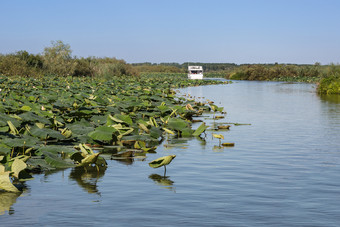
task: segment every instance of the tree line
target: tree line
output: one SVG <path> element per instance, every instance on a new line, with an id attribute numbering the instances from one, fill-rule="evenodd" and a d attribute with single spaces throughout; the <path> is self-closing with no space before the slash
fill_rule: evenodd
<path id="1" fill-rule="evenodd" d="M 268 80 L 291 81 L 314 82 L 319 84 L 318 89 L 319 93 L 336 93 L 340 94 L 340 65 L 331 64 L 322 66 L 319 62 L 312 65 L 305 64 L 301 65 L 295 64 L 243 64 L 239 65 L 232 63 L 204 63 L 200 62 L 168 63 L 152 63 L 148 62 L 127 64 L 124 60 L 120 59 L 106 57 L 102 58 L 95 57 L 79 58 L 72 55 L 71 46 L 60 41 L 51 41 L 51 46 L 45 48 L 42 54 L 32 54 L 25 51 L 20 51 L 10 54 L 0 54 L 0 75 L 7 76 L 40 77 L 48 75 L 59 76 L 75 76 L 96 77 L 108 79 L 114 76 L 137 76 L 141 73 L 183 73 L 184 78 L 188 65 L 199 65 L 203 67 L 205 77 L 220 77 L 237 80 Z"/>
<path id="2" fill-rule="evenodd" d="M 75 76 L 104 77 L 121 76 L 125 75 L 130 76 L 137 76 L 138 72 L 129 64 L 122 60 L 114 58 L 99 58 L 95 57 L 79 58 L 72 56 L 72 51 L 70 45 L 65 44 L 61 41 L 52 41 L 51 46 L 45 48 L 42 54 L 31 54 L 26 51 L 19 51 L 15 53 L 4 55 L 0 53 L 0 75 L 9 76 L 38 77 L 47 75 L 62 76 Z"/>

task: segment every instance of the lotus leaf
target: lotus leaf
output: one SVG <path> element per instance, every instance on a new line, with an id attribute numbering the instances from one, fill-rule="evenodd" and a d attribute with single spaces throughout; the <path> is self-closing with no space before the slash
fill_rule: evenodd
<path id="1" fill-rule="evenodd" d="M 98 126 L 103 125 L 107 123 L 107 118 L 106 116 L 94 115 L 91 119 L 91 120 L 94 124 Z"/>
<path id="2" fill-rule="evenodd" d="M 10 172 L 8 171 L 6 172 L 0 172 L 0 189 L 10 192 L 16 192 L 14 193 L 20 192 L 12 183 L 10 180 L 10 175 L 9 177 Z"/>
<path id="3" fill-rule="evenodd" d="M 49 152 L 43 151 L 44 155 L 45 155 L 45 159 L 46 163 L 52 167 L 57 168 L 68 168 L 76 166 L 68 160 L 64 160 L 58 156 L 53 154 Z"/>
<path id="4" fill-rule="evenodd" d="M 20 110 L 25 111 L 30 111 L 33 109 L 29 106 L 25 105 L 26 106 L 22 106 L 20 109 Z"/>
<path id="5" fill-rule="evenodd" d="M 157 139 L 162 136 L 163 132 L 161 129 L 153 126 L 150 128 L 150 136 L 156 139 Z"/>
<path id="6" fill-rule="evenodd" d="M 196 136 L 198 136 L 202 134 L 204 131 L 205 133 L 205 130 L 210 126 L 206 126 L 204 122 L 195 130 L 195 132 L 191 135 Z"/>
<path id="7" fill-rule="evenodd" d="M 121 121 L 116 123 L 126 123 L 128 125 L 132 125 L 133 122 L 129 115 L 124 115 L 116 114 L 115 116 L 114 114 L 114 119 L 118 119 Z"/>
<path id="8" fill-rule="evenodd" d="M 70 129 L 66 128 L 65 128 L 61 130 L 61 134 L 67 138 L 70 138 L 72 135 L 72 131 Z"/>
<path id="9" fill-rule="evenodd" d="M 117 131 L 115 128 L 106 126 L 101 126 L 99 127 L 98 127 L 93 131 L 88 134 L 88 136 L 95 140 L 104 141 L 111 141 L 113 138 L 113 133 Z"/>
<path id="10" fill-rule="evenodd" d="M 95 153 L 97 154 L 93 154 L 89 155 L 81 160 L 81 163 L 78 164 L 77 167 L 90 165 L 91 164 L 95 164 L 97 162 L 98 156 L 101 154 L 99 153 Z"/>
<path id="11" fill-rule="evenodd" d="M 211 134 L 214 135 L 212 136 L 218 139 L 224 139 L 224 136 L 221 134 L 213 134 L 215 133 Z"/>
<path id="12" fill-rule="evenodd" d="M 230 147 L 236 145 L 233 143 L 222 143 L 222 146 Z"/>
<path id="13" fill-rule="evenodd" d="M 171 118 L 168 122 L 168 127 L 171 129 L 173 129 L 177 131 L 182 131 L 188 128 L 189 128 L 189 126 L 188 122 L 182 119 L 178 118 Z"/>
<path id="14" fill-rule="evenodd" d="M 27 165 L 26 164 L 22 159 L 16 158 L 15 159 L 11 166 L 11 171 L 12 169 L 13 175 L 14 177 L 19 178 L 19 173 L 25 169 L 26 169 Z"/>
<path id="15" fill-rule="evenodd" d="M 130 141 L 140 141 L 150 142 L 154 141 L 152 142 L 157 142 L 159 141 L 153 138 L 149 135 L 143 134 L 144 135 L 139 135 L 123 136 L 122 138 L 122 142 L 123 140 Z"/>
<path id="16" fill-rule="evenodd" d="M 7 154 L 11 152 L 11 147 L 7 146 L 6 145 L 1 143 L 0 146 L 0 154 Z"/>
<path id="17" fill-rule="evenodd" d="M 154 168 L 158 168 L 162 166 L 164 166 L 170 164 L 170 162 L 177 156 L 175 155 L 169 155 L 167 156 L 161 157 L 150 162 L 149 165 L 150 167 Z"/>
<path id="18" fill-rule="evenodd" d="M 9 131 L 9 127 L 7 126 L 2 126 L 4 127 L 0 127 L 0 132 L 8 132 Z"/>
<path id="19" fill-rule="evenodd" d="M 53 145 L 49 145 L 47 146 L 40 147 L 36 153 L 41 154 L 48 152 L 56 155 L 59 154 L 72 154 L 76 150 L 70 147 L 64 146 Z M 38 152 L 42 152 L 43 153 L 38 153 Z"/>
<path id="20" fill-rule="evenodd" d="M 14 135 L 18 135 L 19 133 L 19 132 L 16 127 L 15 127 L 11 121 L 7 121 L 7 123 L 10 129 L 10 133 Z"/>
<path id="21" fill-rule="evenodd" d="M 50 120 L 49 120 L 44 117 L 38 115 L 32 112 L 26 112 L 24 113 L 19 115 L 20 118 L 25 122 L 37 122 L 45 124 L 51 124 Z"/>
<path id="22" fill-rule="evenodd" d="M 32 147 L 37 144 L 39 140 L 33 137 L 27 136 L 26 136 L 22 138 L 12 138 L 14 139 L 8 138 L 3 140 L 2 143 L 8 146 L 9 147 Z"/>
<path id="23" fill-rule="evenodd" d="M 137 124 L 139 125 L 139 129 L 140 127 L 144 132 L 149 133 L 149 129 L 144 125 L 146 124 L 141 123 Z"/>
<path id="24" fill-rule="evenodd" d="M 45 140 L 51 138 L 57 139 L 61 140 L 66 138 L 59 132 L 51 129 L 45 128 L 40 129 L 39 127 L 35 126 L 36 127 L 32 127 L 29 132 L 31 135 L 39 138 Z"/>

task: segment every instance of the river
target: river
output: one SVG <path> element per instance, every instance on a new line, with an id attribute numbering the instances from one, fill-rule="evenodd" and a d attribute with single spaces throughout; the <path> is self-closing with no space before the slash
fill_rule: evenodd
<path id="1" fill-rule="evenodd" d="M 213 100 L 217 106 L 223 106 L 227 113 L 224 119 L 214 120 L 212 114 L 200 117 L 210 126 L 204 139 L 191 138 L 166 141 L 156 149 L 157 153 L 135 158 L 135 160 L 109 160 L 107 171 L 99 173 L 79 173 L 71 169 L 45 174 L 34 175 L 35 179 L 26 183 L 27 189 L 18 197 L 10 193 L 0 193 L 0 226 L 206 226 L 339 226 L 340 219 L 340 96 L 320 96 L 315 93 L 315 85 L 300 83 L 235 81 L 231 84 L 213 85 L 179 89 L 179 95 L 189 94 L 197 100 Z M 148 166 L 148 162 L 162 156 L 172 154 L 177 156 L 168 167 L 165 178 L 163 168 L 153 169 Z M 212 137 L 212 132 L 224 135 L 222 142 L 233 142 L 236 146 L 220 148 L 218 139 Z M 230 130 L 218 131 L 212 130 L 220 123 L 241 123 L 246 125 L 231 125 Z M 195 123 L 193 127 L 197 127 L 201 123 Z"/>

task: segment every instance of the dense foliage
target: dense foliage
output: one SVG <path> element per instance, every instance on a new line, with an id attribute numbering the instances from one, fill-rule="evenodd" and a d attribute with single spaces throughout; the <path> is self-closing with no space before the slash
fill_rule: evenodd
<path id="1" fill-rule="evenodd" d="M 272 65 L 256 64 L 251 65 L 243 65 L 239 67 L 232 72 L 227 75 L 228 79 L 243 80 L 270 80 L 293 81 L 299 81 L 314 82 L 319 80 L 321 72 L 321 67 L 318 65 L 296 65 L 276 64 Z"/>
<path id="2" fill-rule="evenodd" d="M 326 74 L 320 81 L 318 85 L 318 93 L 323 94 L 340 94 L 340 65 L 331 65 L 328 69 L 327 73 Z"/>
<path id="3" fill-rule="evenodd" d="M 155 146 L 159 145 L 166 136 L 172 134 L 177 137 L 198 136 L 207 128 L 203 125 L 195 130 L 191 130 L 191 121 L 193 116 L 199 116 L 205 111 L 223 111 L 213 104 L 197 102 L 183 98 L 176 97 L 173 88 L 223 83 L 218 81 L 208 80 L 188 80 L 180 75 L 159 74 L 136 77 L 114 77 L 109 80 L 101 80 L 88 77 L 53 77 L 40 79 L 34 78 L 10 77 L 0 76 L 0 189 L 11 191 L 16 191 L 11 182 L 9 176 L 21 181 L 32 178 L 31 173 L 58 168 L 78 167 L 85 168 L 106 168 L 105 156 L 111 158 L 121 155 L 132 155 L 137 152 L 140 157 L 148 152 L 154 152 Z M 101 152 L 97 153 L 92 150 L 93 146 L 100 147 Z"/>
<path id="4" fill-rule="evenodd" d="M 139 73 L 123 60 L 119 60 L 115 58 L 94 58 L 96 57 L 81 58 L 73 57 L 70 45 L 65 44 L 61 41 L 52 41 L 51 47 L 46 47 L 43 53 L 35 55 L 34 54 L 30 54 L 26 51 L 20 51 L 13 54 L 0 55 L 0 75 L 10 76 L 39 77 L 47 75 L 62 76 L 79 76 L 109 78 L 113 76 L 137 76 Z"/>

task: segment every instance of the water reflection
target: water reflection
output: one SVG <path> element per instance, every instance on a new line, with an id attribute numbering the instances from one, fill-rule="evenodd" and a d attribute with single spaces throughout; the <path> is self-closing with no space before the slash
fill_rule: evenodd
<path id="1" fill-rule="evenodd" d="M 169 176 L 163 176 L 156 174 L 152 174 L 148 177 L 151 179 L 158 185 L 162 186 L 162 188 L 169 189 L 171 191 L 177 192 L 175 190 L 175 187 L 173 187 L 174 181 L 171 180 Z"/>
<path id="2" fill-rule="evenodd" d="M 14 209 L 13 211 L 12 206 L 15 202 L 16 204 L 16 200 L 22 193 L 23 192 L 18 193 L 8 192 L 0 192 L 0 215 L 4 215 L 7 211 L 9 215 L 14 214 Z"/>
<path id="3" fill-rule="evenodd" d="M 320 97 L 320 99 L 324 101 L 326 101 L 330 103 L 340 104 L 340 95 L 328 95 L 322 94 L 318 96 Z"/>
<path id="4" fill-rule="evenodd" d="M 100 195 L 100 193 L 97 188 L 97 184 L 98 180 L 104 176 L 106 168 L 99 168 L 99 172 L 96 167 L 90 167 L 82 168 L 84 167 L 80 167 L 78 168 L 73 168 L 70 173 L 69 178 L 76 181 L 80 187 L 84 189 L 89 193 L 95 193 L 99 195 Z"/>

